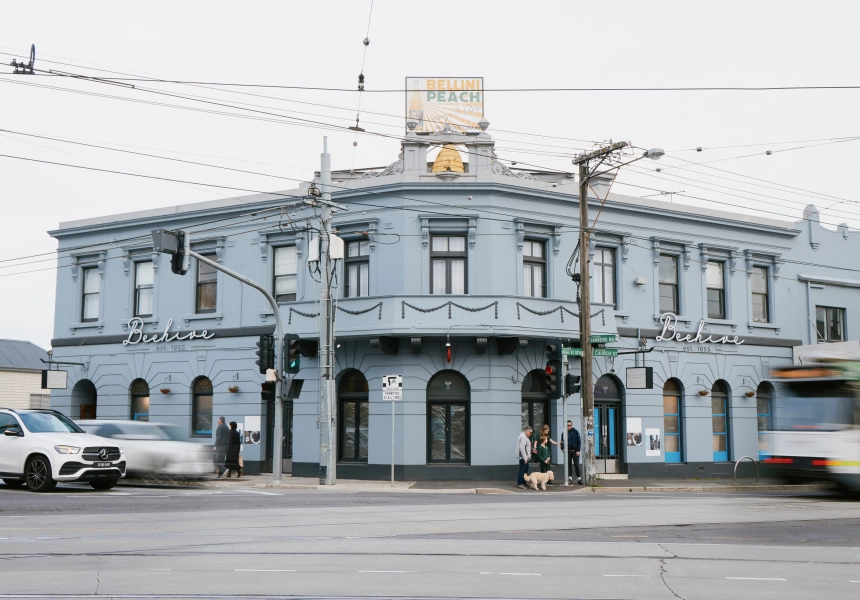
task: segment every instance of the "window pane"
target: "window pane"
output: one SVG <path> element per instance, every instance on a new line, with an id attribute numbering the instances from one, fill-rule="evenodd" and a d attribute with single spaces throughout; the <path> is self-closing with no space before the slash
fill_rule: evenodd
<path id="1" fill-rule="evenodd" d="M 135 266 L 136 272 L 136 286 L 154 285 L 154 276 L 153 263 L 150 261 L 145 261 L 143 262 L 137 262 Z"/>
<path id="2" fill-rule="evenodd" d="M 283 275 L 296 274 L 297 270 L 297 265 L 296 250 L 295 246 L 286 246 L 284 247 L 279 247 L 275 249 L 275 275 L 278 276 Z"/>
<path id="3" fill-rule="evenodd" d="M 217 291 L 217 284 L 214 282 L 210 283 L 203 283 L 198 285 L 197 311 L 211 310 L 213 311 L 216 309 Z"/>
<path id="4" fill-rule="evenodd" d="M 367 256 L 369 253 L 369 241 L 362 241 L 360 242 L 359 243 L 359 255 L 362 256 Z"/>
<path id="5" fill-rule="evenodd" d="M 669 453 L 674 452 L 680 452 L 680 435 L 666 435 L 664 438 L 665 452 Z M 666 431 L 668 432 L 668 428 Z"/>
<path id="6" fill-rule="evenodd" d="M 614 268 L 608 264 L 603 267 L 603 302 L 609 304 L 614 304 L 614 287 L 615 283 L 614 276 Z M 612 263 L 611 254 L 607 251 L 607 255 L 609 255 L 608 263 Z"/>
<path id="7" fill-rule="evenodd" d="M 444 461 L 447 459 L 446 452 L 446 443 L 447 439 L 446 424 L 446 419 L 447 405 L 434 404 L 430 406 L 430 439 L 431 448 L 430 457 L 432 461 Z"/>
<path id="8" fill-rule="evenodd" d="M 532 285 L 532 277 L 531 273 L 532 267 L 530 264 L 524 264 L 523 269 L 524 293 L 525 296 L 533 296 Z"/>
<path id="9" fill-rule="evenodd" d="M 678 405 L 679 397 L 672 395 L 664 395 L 663 398 L 663 406 L 665 414 L 675 415 L 679 414 Z"/>
<path id="10" fill-rule="evenodd" d="M 549 422 L 545 412 L 546 405 L 542 402 L 537 403 L 533 403 L 533 429 L 536 431 L 541 428 L 545 424 Z M 532 440 L 536 439 L 533 433 Z M 538 435 L 537 441 L 539 441 L 539 437 Z"/>
<path id="11" fill-rule="evenodd" d="M 724 293 L 722 289 L 717 289 L 707 288 L 708 318 L 721 319 L 725 318 L 725 313 L 723 303 L 723 295 Z"/>
<path id="12" fill-rule="evenodd" d="M 757 322 L 768 322 L 767 295 L 763 294 L 753 294 L 752 298 L 753 321 Z"/>
<path id="13" fill-rule="evenodd" d="M 725 398 L 720 395 L 718 396 L 715 391 L 712 395 L 712 414 L 726 414 L 725 405 Z"/>
<path id="14" fill-rule="evenodd" d="M 451 294 L 465 294 L 465 260 L 450 260 L 451 278 Z"/>
<path id="15" fill-rule="evenodd" d="M 757 413 L 761 415 L 770 414 L 770 401 L 768 397 L 764 397 L 760 391 L 757 395 Z"/>
<path id="16" fill-rule="evenodd" d="M 466 421 L 466 405 L 454 404 L 450 406 L 450 460 L 453 462 L 466 462 L 466 438 L 467 434 Z"/>
<path id="17" fill-rule="evenodd" d="M 758 431 L 768 431 L 770 428 L 770 421 L 769 416 L 765 415 L 761 415 L 757 417 L 757 423 Z"/>
<path id="18" fill-rule="evenodd" d="M 297 275 L 289 275 L 287 276 L 277 277 L 275 281 L 275 296 L 290 295 L 295 296 L 297 288 Z"/>
<path id="19" fill-rule="evenodd" d="M 360 286 L 358 290 L 358 296 L 369 296 L 369 264 L 365 262 L 359 264 L 360 280 Z"/>
<path id="20" fill-rule="evenodd" d="M 660 284 L 659 288 L 660 312 L 669 312 L 676 313 L 677 311 L 676 296 L 676 289 L 674 285 Z"/>
<path id="21" fill-rule="evenodd" d="M 358 264 L 353 264 L 348 266 L 348 297 L 354 297 L 358 296 Z"/>
<path id="22" fill-rule="evenodd" d="M 525 427 L 530 425 L 529 420 L 529 409 L 530 403 L 526 402 L 521 402 L 521 429 L 524 429 Z"/>
<path id="23" fill-rule="evenodd" d="M 545 297 L 544 288 L 544 270 L 541 265 L 535 265 L 532 267 L 533 283 L 533 297 Z"/>
<path id="24" fill-rule="evenodd" d="M 767 269 L 763 267 L 753 267 L 751 273 L 751 288 L 753 292 L 762 293 L 767 293 Z"/>
<path id="25" fill-rule="evenodd" d="M 343 405 L 343 414 L 342 421 L 343 432 L 341 454 L 342 458 L 346 460 L 355 460 L 355 435 L 356 431 L 355 422 L 355 403 L 345 403 Z"/>
<path id="26" fill-rule="evenodd" d="M 465 237 L 453 237 L 448 238 L 449 242 L 448 252 L 465 252 Z"/>
<path id="27" fill-rule="evenodd" d="M 137 290 L 137 303 L 135 309 L 135 316 L 146 315 L 152 315 L 153 309 L 153 288 L 145 288 Z"/>
<path id="28" fill-rule="evenodd" d="M 679 416 L 664 416 L 664 425 L 666 434 L 679 433 Z"/>
<path id="29" fill-rule="evenodd" d="M 723 267 L 723 263 L 709 262 L 707 264 L 706 280 L 708 288 L 722 289 L 724 288 Z"/>
<path id="30" fill-rule="evenodd" d="M 818 334 L 820 340 L 827 340 L 827 322 L 826 313 L 827 311 L 825 307 L 816 307 L 816 327 Z"/>
<path id="31" fill-rule="evenodd" d="M 441 236 L 434 236 L 432 239 L 432 243 L 431 247 L 432 251 L 448 252 L 448 238 Z"/>
<path id="32" fill-rule="evenodd" d="M 532 252 L 531 255 L 532 257 L 541 258 L 544 256 L 543 248 L 543 244 L 540 242 L 532 242 L 531 245 Z"/>
<path id="33" fill-rule="evenodd" d="M 725 416 L 713 416 L 712 421 L 713 433 L 726 433 L 726 420 Z"/>
<path id="34" fill-rule="evenodd" d="M 83 291 L 85 294 L 98 293 L 100 289 L 98 271 L 96 268 L 88 268 L 84 270 L 84 282 Z"/>
<path id="35" fill-rule="evenodd" d="M 202 283 L 207 282 L 215 282 L 217 275 L 217 271 L 211 266 L 202 262 L 198 262 L 198 282 Z"/>
<path id="36" fill-rule="evenodd" d="M 712 435 L 713 443 L 713 452 L 726 452 L 726 443 L 727 435 Z"/>
<path id="37" fill-rule="evenodd" d="M 593 288 L 592 301 L 599 303 L 604 303 L 604 291 L 603 270 L 601 265 L 596 264 L 593 270 L 592 284 Z"/>
<path id="38" fill-rule="evenodd" d="M 368 455 L 368 443 L 369 421 L 369 402 L 358 402 L 359 416 L 358 430 L 359 444 L 359 459 L 367 459 Z"/>
<path id="39" fill-rule="evenodd" d="M 527 257 L 531 257 L 532 255 L 532 243 L 529 241 L 525 241 L 523 247 L 523 255 Z"/>
<path id="40" fill-rule="evenodd" d="M 829 341 L 843 341 L 843 319 L 842 317 L 843 309 L 829 309 L 831 314 L 830 327 L 830 336 Z"/>
<path id="41" fill-rule="evenodd" d="M 661 255 L 659 259 L 659 281 L 665 283 L 669 283 L 673 284 L 677 283 L 677 258 L 673 256 Z"/>
<path id="42" fill-rule="evenodd" d="M 194 397 L 195 408 L 194 423 L 194 430 L 196 434 L 211 434 L 212 430 L 212 416 L 213 396 L 198 395 Z"/>
<path id="43" fill-rule="evenodd" d="M 431 293 L 436 294 L 446 294 L 446 260 L 433 260 L 433 276 Z"/>
<path id="44" fill-rule="evenodd" d="M 89 294 L 83 297 L 83 320 L 97 320 L 99 315 L 99 295 L 97 294 Z"/>

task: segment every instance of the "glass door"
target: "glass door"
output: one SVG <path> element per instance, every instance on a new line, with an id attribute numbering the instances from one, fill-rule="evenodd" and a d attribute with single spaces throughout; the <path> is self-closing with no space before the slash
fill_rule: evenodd
<path id="1" fill-rule="evenodd" d="M 594 429 L 597 436 L 595 443 L 595 465 L 597 473 L 620 473 L 620 447 L 619 442 L 620 404 L 615 402 L 596 402 L 594 410 Z"/>
<path id="2" fill-rule="evenodd" d="M 467 438 L 468 424 L 467 404 L 453 403 L 431 403 L 428 407 L 428 421 L 429 451 L 428 462 L 435 463 L 466 463 L 468 458 Z"/>

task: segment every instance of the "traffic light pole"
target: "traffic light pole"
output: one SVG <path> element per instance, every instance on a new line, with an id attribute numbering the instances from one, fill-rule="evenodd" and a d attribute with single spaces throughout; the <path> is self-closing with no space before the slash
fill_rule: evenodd
<path id="1" fill-rule="evenodd" d="M 274 484 L 279 484 L 281 480 L 281 473 L 283 466 L 282 453 L 284 432 L 283 431 L 283 402 L 286 391 L 283 381 L 283 375 L 281 367 L 284 363 L 284 331 L 281 317 L 277 302 L 269 291 L 252 280 L 206 257 L 191 250 L 186 243 L 184 253 L 213 268 L 259 291 L 265 296 L 273 311 L 276 323 L 275 332 L 275 369 L 277 373 L 275 401 L 272 480 Z"/>
<path id="2" fill-rule="evenodd" d="M 589 341 L 591 334 L 590 307 L 590 277 L 588 243 L 589 239 L 588 225 L 589 221 L 587 200 L 589 180 L 589 164 L 587 160 L 579 164 L 579 175 L 580 187 L 579 191 L 580 221 L 579 251 L 580 257 L 580 332 L 582 352 L 581 363 L 582 386 L 581 391 L 582 411 L 585 421 L 585 448 L 583 481 L 587 485 L 592 485 L 595 469 L 595 461 L 594 402 L 592 380 L 592 348 Z"/>

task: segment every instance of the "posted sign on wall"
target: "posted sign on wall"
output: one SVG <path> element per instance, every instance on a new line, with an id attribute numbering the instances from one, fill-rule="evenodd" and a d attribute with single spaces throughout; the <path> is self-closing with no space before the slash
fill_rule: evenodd
<path id="1" fill-rule="evenodd" d="M 442 78 L 406 77 L 406 117 L 414 119 L 418 122 L 415 132 L 431 132 L 443 129 L 446 124 L 459 131 L 474 131 L 479 129 L 478 122 L 483 117 L 484 105 L 483 78 Z"/>

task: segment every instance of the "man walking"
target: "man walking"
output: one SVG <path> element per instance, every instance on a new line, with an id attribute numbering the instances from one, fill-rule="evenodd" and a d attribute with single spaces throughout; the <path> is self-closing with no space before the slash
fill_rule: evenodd
<path id="1" fill-rule="evenodd" d="M 578 483 L 582 484 L 579 461 L 581 446 L 581 440 L 580 433 L 573 426 L 572 421 L 568 420 L 567 423 L 568 455 L 569 466 L 568 471 L 569 476 L 568 483 L 572 485 L 573 481 L 572 475 L 575 471 Z"/>
<path id="2" fill-rule="evenodd" d="M 532 433 L 532 427 L 526 426 L 517 438 L 517 455 L 519 464 L 519 468 L 517 482 L 517 487 L 521 489 L 526 489 L 524 476 L 529 472 L 529 463 L 531 459 L 531 448 L 530 437 Z"/>
<path id="3" fill-rule="evenodd" d="M 215 442 L 213 448 L 215 457 L 214 460 L 216 470 L 219 478 L 226 474 L 226 456 L 229 444 L 229 429 L 225 423 L 225 417 L 221 416 L 218 419 L 218 425 L 215 432 Z"/>

